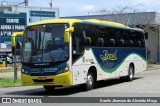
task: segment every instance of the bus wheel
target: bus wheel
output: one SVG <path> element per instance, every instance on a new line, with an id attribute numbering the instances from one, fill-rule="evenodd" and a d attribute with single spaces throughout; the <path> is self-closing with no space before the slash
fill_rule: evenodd
<path id="1" fill-rule="evenodd" d="M 85 85 L 85 90 L 88 90 L 86 91 L 93 89 L 95 84 L 95 80 L 92 72 L 89 72 L 87 76 L 87 81 Z"/>
<path id="2" fill-rule="evenodd" d="M 125 81 L 126 80 L 126 76 L 121 76 L 123 77 L 119 77 L 121 81 Z"/>
<path id="3" fill-rule="evenodd" d="M 132 65 L 129 65 L 128 74 L 127 78 L 126 76 L 127 81 L 132 81 L 134 78 L 134 69 Z"/>
<path id="4" fill-rule="evenodd" d="M 55 86 L 43 86 L 46 91 L 53 91 L 55 88 Z"/>

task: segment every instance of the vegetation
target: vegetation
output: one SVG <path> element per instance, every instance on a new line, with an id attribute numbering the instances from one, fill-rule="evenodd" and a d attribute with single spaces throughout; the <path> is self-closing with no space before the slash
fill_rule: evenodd
<path id="1" fill-rule="evenodd" d="M 0 73 L 9 72 L 14 72 L 14 67 L 0 67 Z M 20 71 L 20 68 L 18 68 L 18 71 Z"/>
<path id="2" fill-rule="evenodd" d="M 22 79 L 17 79 L 14 83 L 14 80 L 10 78 L 0 78 L 0 87 L 6 87 L 17 86 L 21 86 L 22 85 L 21 80 Z"/>

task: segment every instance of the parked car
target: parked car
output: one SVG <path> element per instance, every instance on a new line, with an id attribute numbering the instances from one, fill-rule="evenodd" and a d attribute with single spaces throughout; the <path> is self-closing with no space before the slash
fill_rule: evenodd
<path id="1" fill-rule="evenodd" d="M 13 62 L 12 58 L 8 57 L 7 58 L 7 62 L 8 64 L 12 64 Z"/>

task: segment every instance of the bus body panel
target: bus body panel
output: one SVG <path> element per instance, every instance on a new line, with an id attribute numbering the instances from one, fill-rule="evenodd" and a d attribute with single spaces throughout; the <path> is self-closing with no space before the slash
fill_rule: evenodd
<path id="1" fill-rule="evenodd" d="M 23 86 L 30 86 L 45 85 L 72 85 L 72 73 L 69 71 L 61 74 L 60 74 L 52 76 L 33 76 L 27 75 L 22 73 L 21 75 L 22 81 Z M 50 82 L 45 82 L 46 79 L 47 79 L 54 80 Z M 42 78 L 46 78 L 44 79 L 42 79 Z M 41 79 L 40 81 L 40 77 Z M 35 83 L 34 81 L 35 79 Z"/>
<path id="2" fill-rule="evenodd" d="M 62 73 L 53 75 L 43 75 L 43 73 L 39 76 L 40 75 L 35 76 L 29 75 L 23 73 L 21 74 L 22 78 L 22 83 L 24 86 L 41 85 L 51 85 L 55 86 L 60 85 L 60 86 L 67 85 L 74 85 L 86 83 L 87 79 L 87 74 L 91 67 L 95 67 L 97 72 L 97 81 L 102 80 L 104 80 L 108 78 L 112 78 L 116 77 L 127 76 L 128 74 L 129 65 L 133 62 L 135 73 L 138 73 L 146 70 L 147 65 L 146 64 L 146 52 L 145 47 L 136 48 L 124 47 L 87 47 L 83 45 L 81 46 L 84 46 L 84 50 L 80 57 L 73 62 L 72 57 L 73 53 L 72 42 L 72 33 L 70 34 L 69 51 L 69 58 L 66 63 L 68 64 L 66 65 L 69 69 L 69 71 L 67 72 Z M 28 26 L 34 26 L 44 24 L 64 23 L 68 23 L 70 28 L 71 27 L 76 23 L 81 23 L 85 24 L 87 21 L 64 19 L 60 19 L 56 20 L 53 20 L 43 21 L 32 24 Z M 108 25 L 104 25 L 107 23 L 101 22 L 102 23 L 97 22 L 95 23 L 91 21 L 92 24 L 100 27 L 103 23 L 103 27 L 108 26 L 105 28 L 109 28 L 113 27 L 119 29 L 124 29 L 130 31 L 134 28 L 130 29 L 130 28 L 120 24 L 109 23 Z M 45 79 L 51 79 L 54 81 L 47 81 L 45 83 Z M 143 31 L 136 29 L 133 30 L 135 31 L 139 31 L 144 32 Z M 90 22 L 88 21 L 87 25 Z"/>
<path id="3" fill-rule="evenodd" d="M 92 51 L 90 50 L 92 49 L 87 50 L 89 49 L 85 49 L 84 52 L 83 56 L 82 56 L 74 63 L 72 67 L 74 68 L 72 68 L 73 74 L 73 85 L 86 83 L 87 75 L 90 67 L 96 67 L 97 71 L 97 80 L 102 80 L 103 78 L 103 71 L 101 71 L 101 70 L 97 63 L 96 62 L 95 56 L 94 58 Z"/>
<path id="4" fill-rule="evenodd" d="M 73 65 L 72 72 L 73 70 L 73 85 L 79 84 L 86 83 L 87 74 L 91 66 L 95 66 L 97 71 L 97 81 L 102 80 L 109 78 L 111 78 L 123 76 L 127 76 L 128 74 L 129 65 L 132 63 L 134 64 L 134 68 L 135 72 L 133 73 L 137 73 L 145 71 L 147 66 L 146 64 L 145 55 L 145 49 L 141 50 L 142 49 L 133 50 L 134 52 L 128 50 L 123 48 L 96 48 L 95 47 L 96 51 L 93 50 L 94 48 L 87 50 L 84 51 L 84 55 L 77 60 Z M 128 53 L 120 52 L 118 52 L 122 50 L 124 51 L 124 50 L 128 51 Z M 108 55 L 104 52 L 102 51 L 108 50 Z M 116 55 L 115 52 L 110 52 L 113 51 L 117 51 Z M 102 59 L 104 59 L 105 60 L 100 60 L 101 57 Z M 101 63 L 97 61 L 101 61 L 103 63 Z M 102 57 L 103 56 L 107 56 L 103 58 Z M 112 54 L 114 55 L 111 56 L 111 53 Z M 110 54 L 110 57 L 108 57 L 109 55 Z M 99 53 L 97 52 L 100 52 L 100 54 Z M 115 55 L 115 60 L 114 58 Z M 117 60 L 117 64 L 116 62 Z M 122 55 L 123 54 L 125 55 Z"/>
<path id="5" fill-rule="evenodd" d="M 133 63 L 135 67 L 133 68 L 135 68 L 135 72 L 138 73 L 140 70 L 140 72 L 146 70 L 146 49 L 144 48 L 141 49 L 137 48 L 131 48 L 133 49 L 127 48 L 118 48 L 114 47 L 116 48 L 93 48 L 92 50 L 93 54 L 95 57 L 98 64 L 100 65 L 101 69 L 107 73 L 114 73 L 118 68 L 119 67 L 121 66 L 126 67 L 124 66 L 121 64 L 125 62 L 129 63 L 126 65 L 128 66 L 125 66 L 128 68 L 130 63 Z"/>

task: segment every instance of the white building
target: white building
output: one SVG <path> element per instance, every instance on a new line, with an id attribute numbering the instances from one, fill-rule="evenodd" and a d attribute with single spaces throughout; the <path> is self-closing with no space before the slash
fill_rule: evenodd
<path id="1" fill-rule="evenodd" d="M 13 6 L 12 9 L 13 14 L 14 12 L 17 13 L 26 13 L 27 17 L 26 15 L 27 19 L 27 24 L 38 21 L 43 20 L 58 18 L 59 18 L 59 9 L 57 8 L 43 7 L 25 7 L 27 6 L 22 7 L 18 6 L 19 7 Z"/>

